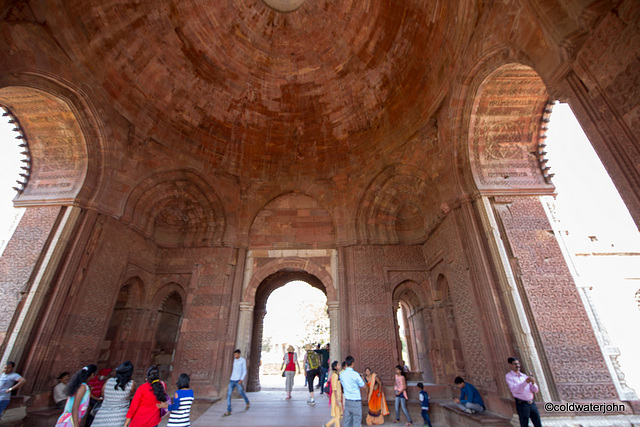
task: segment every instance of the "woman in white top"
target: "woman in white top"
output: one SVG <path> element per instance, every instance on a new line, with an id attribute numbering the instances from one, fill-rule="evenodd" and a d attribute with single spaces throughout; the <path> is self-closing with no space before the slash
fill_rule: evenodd
<path id="1" fill-rule="evenodd" d="M 131 395 L 135 392 L 135 382 L 131 379 L 134 369 L 131 361 L 125 361 L 116 368 L 116 377 L 108 379 L 102 390 L 103 402 L 92 423 L 92 427 L 104 427 L 123 426 L 129 407 Z"/>

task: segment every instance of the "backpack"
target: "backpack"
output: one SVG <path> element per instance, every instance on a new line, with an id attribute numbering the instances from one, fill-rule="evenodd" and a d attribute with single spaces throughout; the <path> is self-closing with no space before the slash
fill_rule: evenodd
<path id="1" fill-rule="evenodd" d="M 307 360 L 309 368 L 309 370 L 314 370 L 319 368 L 320 364 L 320 356 L 314 351 L 308 351 L 307 354 Z"/>

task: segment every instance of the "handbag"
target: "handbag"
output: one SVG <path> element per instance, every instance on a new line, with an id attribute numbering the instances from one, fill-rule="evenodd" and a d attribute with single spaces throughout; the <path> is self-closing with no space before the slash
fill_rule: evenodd
<path id="1" fill-rule="evenodd" d="M 286 377 L 285 372 L 286 371 L 282 371 L 282 377 Z"/>
<path id="2" fill-rule="evenodd" d="M 90 413 L 91 416 L 94 417 L 95 417 L 97 413 L 101 407 L 103 401 L 99 401 L 96 405 L 94 405 Z"/>

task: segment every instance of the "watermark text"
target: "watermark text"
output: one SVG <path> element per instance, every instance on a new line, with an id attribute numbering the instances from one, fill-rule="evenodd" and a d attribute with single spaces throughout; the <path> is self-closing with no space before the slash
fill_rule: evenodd
<path id="1" fill-rule="evenodd" d="M 601 413 L 603 414 L 625 412 L 626 408 L 624 404 L 610 403 L 579 403 L 569 402 L 561 403 L 548 402 L 543 405 L 547 412 L 582 412 Z"/>

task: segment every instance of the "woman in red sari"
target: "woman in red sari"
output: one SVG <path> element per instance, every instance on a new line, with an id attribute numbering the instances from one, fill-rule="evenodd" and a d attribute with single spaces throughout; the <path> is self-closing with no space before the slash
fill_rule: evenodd
<path id="1" fill-rule="evenodd" d="M 366 419 L 366 425 L 380 425 L 384 424 L 384 416 L 389 414 L 388 408 L 382 386 L 382 383 L 378 376 L 367 367 L 365 370 L 365 381 L 368 388 L 368 413 Z"/>

